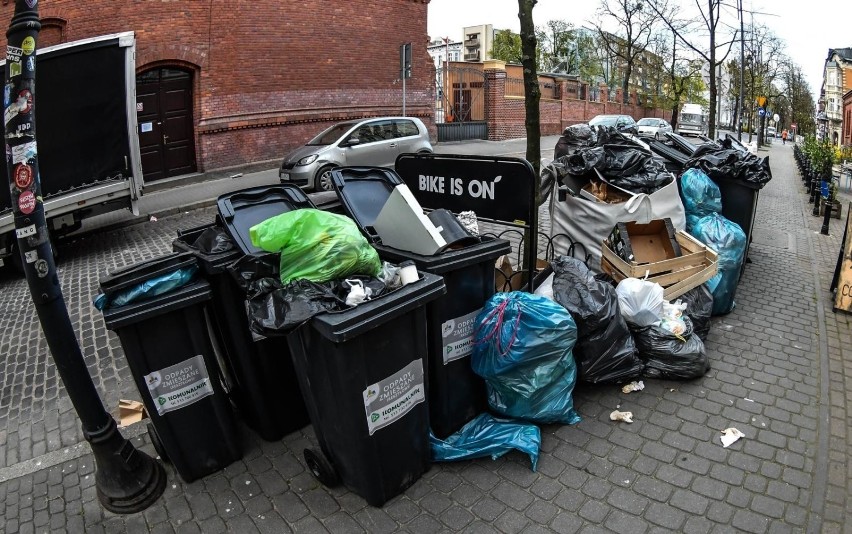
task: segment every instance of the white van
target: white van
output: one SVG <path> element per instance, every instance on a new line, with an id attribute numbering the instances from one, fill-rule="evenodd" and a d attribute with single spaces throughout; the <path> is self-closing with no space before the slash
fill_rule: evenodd
<path id="1" fill-rule="evenodd" d="M 697 136 L 706 134 L 707 130 L 707 116 L 705 110 L 698 104 L 693 104 L 687 103 L 682 107 L 678 123 L 677 133 L 681 135 L 693 135 Z"/>

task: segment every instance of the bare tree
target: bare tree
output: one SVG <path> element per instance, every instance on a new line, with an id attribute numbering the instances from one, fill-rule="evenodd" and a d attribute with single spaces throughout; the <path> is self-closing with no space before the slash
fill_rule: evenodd
<path id="1" fill-rule="evenodd" d="M 714 138 L 716 129 L 717 85 L 717 67 L 726 61 L 738 33 L 737 29 L 733 29 L 733 34 L 728 41 L 722 34 L 725 25 L 721 20 L 722 9 L 725 5 L 722 0 L 694 0 L 698 15 L 693 24 L 685 27 L 677 21 L 665 0 L 650 0 L 646 3 L 659 19 L 663 21 L 676 36 L 680 42 L 706 62 L 709 68 L 709 136 Z M 709 42 L 700 42 L 704 37 Z M 698 26 L 694 31 L 691 26 Z"/>
<path id="2" fill-rule="evenodd" d="M 597 12 L 599 20 L 595 25 L 600 41 L 604 46 L 609 57 L 616 58 L 624 65 L 622 84 L 623 94 L 623 103 L 629 103 L 629 85 L 636 61 L 648 48 L 654 36 L 653 28 L 656 17 L 653 11 L 646 8 L 642 0 L 602 0 Z M 621 36 L 604 31 L 602 27 L 605 19 L 612 19 L 618 24 Z"/>

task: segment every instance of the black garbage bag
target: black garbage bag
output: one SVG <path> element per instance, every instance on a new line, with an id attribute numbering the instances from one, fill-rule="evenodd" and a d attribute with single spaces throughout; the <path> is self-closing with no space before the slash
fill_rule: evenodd
<path id="1" fill-rule="evenodd" d="M 205 254 L 217 254 L 227 252 L 234 249 L 234 242 L 223 228 L 218 226 L 212 226 L 203 231 L 193 243 L 189 246 Z"/>
<path id="2" fill-rule="evenodd" d="M 585 176 L 596 170 L 611 184 L 634 193 L 650 194 L 670 183 L 673 176 L 667 171 L 664 163 L 649 152 L 634 144 L 608 144 L 603 146 L 579 149 L 569 156 L 563 158 L 565 171 L 569 174 L 577 176 Z"/>
<path id="3" fill-rule="evenodd" d="M 578 369 L 578 379 L 589 383 L 620 382 L 626 381 L 641 375 L 643 365 L 636 352 L 636 347 L 627 325 L 620 313 L 618 299 L 613 286 L 606 282 L 598 280 L 583 262 L 573 257 L 562 256 L 551 262 L 554 273 L 553 288 L 554 300 L 568 310 L 577 325 L 578 337 L 574 352 L 575 359 Z"/>
<path id="4" fill-rule="evenodd" d="M 693 326 L 689 316 L 683 318 L 687 330 L 682 335 L 677 335 L 659 326 L 654 325 L 630 328 L 640 356 L 644 363 L 643 377 L 656 378 L 685 380 L 701 377 L 709 370 L 709 361 L 706 354 L 703 341 L 697 335 L 693 335 Z"/>
<path id="5" fill-rule="evenodd" d="M 748 152 L 744 152 L 732 146 L 732 142 L 726 139 L 719 150 L 706 152 L 699 156 L 695 156 L 686 162 L 683 169 L 694 168 L 699 168 L 713 180 L 723 178 L 739 180 L 752 185 L 756 189 L 760 189 L 773 178 L 769 164 L 768 157 L 761 158 Z"/>
<path id="6" fill-rule="evenodd" d="M 595 146 L 597 143 L 597 133 L 595 128 L 591 127 L 588 124 L 582 123 L 566 127 L 556 145 L 554 152 L 554 158 L 558 159 L 563 156 L 570 154 L 578 148 L 583 147 Z"/>
<path id="7" fill-rule="evenodd" d="M 253 281 L 251 288 L 255 291 L 247 295 L 249 321 L 252 331 L 265 336 L 285 335 L 317 314 L 344 310 L 352 307 L 345 302 L 351 288 L 350 280 L 359 280 L 365 288 L 370 288 L 372 298 L 378 297 L 385 293 L 385 286 L 380 280 L 366 276 L 354 276 L 343 280 L 337 280 L 319 283 L 303 279 L 296 280 L 284 286 L 277 278 L 265 278 Z"/>
<path id="8" fill-rule="evenodd" d="M 713 296 L 710 290 L 704 283 L 682 294 L 678 299 L 687 304 L 685 315 L 691 320 L 693 327 L 693 334 L 698 336 L 702 341 L 706 341 L 708 335 L 710 330 L 710 320 L 712 315 L 713 305 Z"/>
<path id="9" fill-rule="evenodd" d="M 228 270 L 240 288 L 247 293 L 254 293 L 259 290 L 253 287 L 256 282 L 261 282 L 266 285 L 270 284 L 266 278 L 271 278 L 280 279 L 279 274 L 280 257 L 278 253 L 260 252 L 253 254 L 245 255 L 228 267 Z"/>

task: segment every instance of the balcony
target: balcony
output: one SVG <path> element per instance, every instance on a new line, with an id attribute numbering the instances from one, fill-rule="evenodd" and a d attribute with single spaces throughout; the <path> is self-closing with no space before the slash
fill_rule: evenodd
<path id="1" fill-rule="evenodd" d="M 464 41 L 464 46 L 467 47 L 478 47 L 480 44 L 480 39 L 478 37 L 474 38 L 468 39 Z"/>
<path id="2" fill-rule="evenodd" d="M 478 51 L 470 53 L 465 53 L 464 56 L 464 61 L 480 61 L 480 53 L 481 52 Z"/>

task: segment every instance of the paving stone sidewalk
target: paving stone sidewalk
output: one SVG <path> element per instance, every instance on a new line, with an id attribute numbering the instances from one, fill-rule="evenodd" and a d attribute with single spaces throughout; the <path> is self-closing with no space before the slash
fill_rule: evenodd
<path id="1" fill-rule="evenodd" d="M 833 313 L 828 289 L 842 238 L 842 223 L 834 219 L 830 237 L 817 233 L 822 221 L 810 215 L 789 146 L 773 146 L 769 152 L 774 178 L 761 193 L 751 260 L 739 285 L 734 312 L 714 320 L 706 348 L 713 367 L 703 379 L 686 382 L 647 380 L 645 391 L 625 395 L 615 386 L 578 386 L 574 404 L 584 420 L 576 426 L 544 426 L 538 473 L 530 471 L 528 458 L 513 452 L 502 458 L 436 465 L 408 490 L 379 509 L 343 488 L 328 489 L 320 485 L 305 467 L 301 449 L 315 441 L 310 427 L 274 443 L 263 442 L 245 430 L 244 458 L 223 471 L 186 485 L 169 465 L 166 495 L 143 513 L 122 517 L 103 511 L 96 500 L 93 466 L 63 387 L 58 381 L 28 298 L 26 283 L 6 275 L 0 279 L 0 494 L 1 532 L 442 532 L 849 532 L 845 519 L 852 512 L 848 406 L 852 400 L 852 365 L 849 316 Z M 108 407 L 115 408 L 118 398 L 138 398 L 116 336 L 105 330 L 101 314 L 89 304 L 104 271 L 168 251 L 176 229 L 210 221 L 213 211 L 205 209 L 80 239 L 64 249 L 60 276 L 89 369 Z M 720 430 L 734 425 L 747 436 L 726 449 L 719 443 Z M 618 406 L 634 413 L 634 424 L 611 423 L 609 413 Z M 146 452 L 154 451 L 140 427 L 127 431 Z"/>

